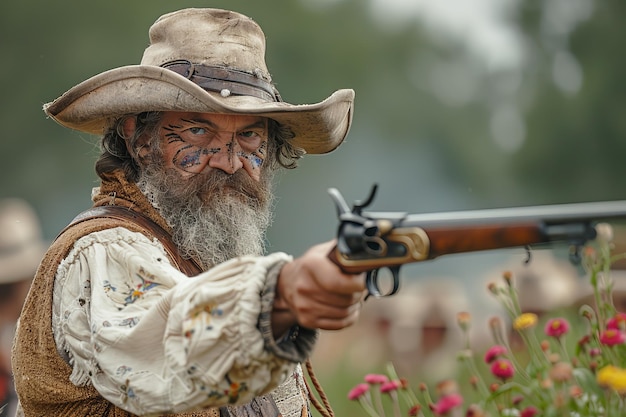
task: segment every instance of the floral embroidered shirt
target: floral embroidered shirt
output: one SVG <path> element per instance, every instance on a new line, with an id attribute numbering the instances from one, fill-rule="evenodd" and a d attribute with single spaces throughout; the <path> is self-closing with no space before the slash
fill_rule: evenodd
<path id="1" fill-rule="evenodd" d="M 245 402 L 272 389 L 292 375 L 298 363 L 287 355 L 280 355 L 280 345 L 259 328 L 259 317 L 264 309 L 262 294 L 273 286 L 280 266 L 291 259 L 287 254 L 278 253 L 263 257 L 241 257 L 219 265 L 190 279 L 171 265 L 160 242 L 120 227 L 89 234 L 77 241 L 69 254 L 59 266 L 55 280 L 53 304 L 53 330 L 58 351 L 73 368 L 71 380 L 76 385 L 91 384 L 110 402 L 135 414 L 145 414 L 183 411 L 196 406 L 215 406 Z"/>

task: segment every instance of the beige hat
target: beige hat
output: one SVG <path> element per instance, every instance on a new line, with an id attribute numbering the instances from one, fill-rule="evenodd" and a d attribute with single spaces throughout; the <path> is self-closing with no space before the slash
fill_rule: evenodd
<path id="1" fill-rule="evenodd" d="M 354 91 L 350 89 L 338 90 L 325 100 L 315 104 L 295 105 L 283 102 L 273 84 L 265 62 L 265 37 L 260 27 L 250 18 L 234 12 L 216 9 L 195 9 L 191 8 L 169 13 L 159 18 L 149 30 L 150 44 L 145 51 L 140 65 L 125 66 L 101 73 L 75 86 L 53 102 L 44 105 L 44 111 L 63 126 L 90 133 L 102 134 L 108 119 L 119 115 L 149 111 L 179 111 L 257 115 L 271 118 L 291 128 L 294 134 L 293 144 L 312 154 L 328 153 L 339 146 L 348 133 L 352 118 Z"/>
<path id="2" fill-rule="evenodd" d="M 0 199 L 0 284 L 6 284 L 33 278 L 37 268 L 44 254 L 46 246 L 42 237 L 39 220 L 30 205 L 20 199 L 14 198 Z"/>

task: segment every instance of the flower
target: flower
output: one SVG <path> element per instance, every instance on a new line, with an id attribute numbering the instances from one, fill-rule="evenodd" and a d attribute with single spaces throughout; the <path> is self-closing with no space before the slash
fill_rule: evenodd
<path id="1" fill-rule="evenodd" d="M 368 392 L 370 388 L 369 384 L 365 383 L 360 383 L 350 390 L 348 394 L 348 398 L 351 400 L 357 400 Z"/>
<path id="2" fill-rule="evenodd" d="M 513 274 L 508 271 L 503 274 L 501 284 L 489 283 L 488 292 L 498 300 L 508 316 L 508 321 L 498 317 L 490 317 L 488 325 L 493 341 L 483 354 L 471 345 L 468 333 L 471 322 L 471 313 L 463 312 L 457 314 L 457 324 L 464 336 L 456 358 L 466 371 L 458 374 L 463 380 L 446 379 L 437 383 L 432 394 L 427 383 L 419 380 L 415 394 L 406 379 L 399 379 L 391 366 L 388 375 L 368 374 L 370 391 L 358 398 L 366 399 L 382 392 L 390 394 L 383 399 L 391 401 L 392 407 L 377 406 L 372 417 L 383 417 L 386 408 L 392 409 L 395 416 L 405 415 L 424 417 L 455 416 L 478 417 L 497 416 L 533 417 L 548 416 L 571 417 L 602 417 L 622 415 L 626 392 L 626 312 L 617 311 L 612 299 L 611 264 L 617 259 L 626 259 L 626 254 L 612 255 L 612 230 L 602 226 L 600 239 L 582 249 L 582 266 L 586 268 L 593 291 L 593 302 L 554 317 L 548 312 L 540 317 L 533 313 L 521 310 Z M 509 343 L 510 331 L 518 332 L 523 344 L 521 348 Z M 406 412 L 402 415 L 398 410 L 398 394 L 404 395 Z M 363 399 L 364 407 L 367 411 L 368 404 Z"/>
<path id="3" fill-rule="evenodd" d="M 537 324 L 538 318 L 537 314 L 531 313 L 524 313 L 514 319 L 513 328 L 516 330 L 521 330 L 528 329 L 533 327 Z"/>
<path id="4" fill-rule="evenodd" d="M 514 376 L 515 371 L 511 361 L 506 359 L 500 358 L 493 361 L 490 369 L 492 374 L 497 377 L 503 380 L 509 379 Z"/>
<path id="5" fill-rule="evenodd" d="M 462 330 L 466 330 L 468 329 L 471 322 L 471 315 L 467 312 L 461 312 L 457 314 L 457 322 L 459 326 Z"/>
<path id="6" fill-rule="evenodd" d="M 612 365 L 608 365 L 598 371 L 597 380 L 600 386 L 606 387 L 614 390 L 621 395 L 626 394 L 626 370 L 616 367 Z"/>
<path id="7" fill-rule="evenodd" d="M 546 335 L 551 337 L 558 338 L 562 336 L 567 333 L 570 329 L 570 324 L 566 319 L 562 318 L 550 318 L 544 327 L 544 331 Z"/>
<path id="8" fill-rule="evenodd" d="M 398 380 L 391 380 L 393 381 L 388 381 L 380 385 L 380 392 L 383 393 L 388 393 L 396 390 L 402 386 L 402 383 Z"/>
<path id="9" fill-rule="evenodd" d="M 383 384 L 389 381 L 389 379 L 386 375 L 382 374 L 366 374 L 364 378 L 365 382 L 369 384 Z"/>
<path id="10" fill-rule="evenodd" d="M 490 364 L 496 359 L 501 357 L 507 353 L 508 352 L 507 348 L 501 345 L 495 345 L 490 348 L 487 351 L 484 357 L 484 359 L 485 363 Z"/>
<path id="11" fill-rule="evenodd" d="M 600 342 L 605 345 L 609 346 L 613 346 L 623 344 L 626 340 L 625 334 L 617 329 L 607 329 L 600 334 Z"/>
<path id="12" fill-rule="evenodd" d="M 420 404 L 416 404 L 411 407 L 408 412 L 408 415 L 413 417 L 414 416 L 418 416 L 421 410 L 421 406 Z"/>
<path id="13" fill-rule="evenodd" d="M 536 408 L 532 406 L 528 406 L 521 411 L 520 416 L 521 417 L 532 417 L 536 416 L 539 412 Z"/>
<path id="14" fill-rule="evenodd" d="M 607 321 L 606 327 L 607 329 L 626 330 L 626 313 L 618 312 L 616 314 Z"/>
<path id="15" fill-rule="evenodd" d="M 463 397 L 458 394 L 450 394 L 440 398 L 434 406 L 433 411 L 436 415 L 440 416 L 445 415 L 449 412 L 454 408 L 458 407 L 463 404 Z"/>

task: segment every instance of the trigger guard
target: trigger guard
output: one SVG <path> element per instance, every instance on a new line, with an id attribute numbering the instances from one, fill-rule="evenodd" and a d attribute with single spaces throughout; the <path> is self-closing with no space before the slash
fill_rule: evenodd
<path id="1" fill-rule="evenodd" d="M 383 294 L 380 290 L 378 283 L 378 273 L 379 269 L 372 270 L 367 272 L 366 277 L 366 286 L 368 293 L 367 298 L 371 296 L 378 298 L 390 296 L 395 294 L 399 289 L 399 267 L 392 267 L 394 268 L 389 268 L 393 276 L 393 286 L 391 290 L 387 293 Z"/>

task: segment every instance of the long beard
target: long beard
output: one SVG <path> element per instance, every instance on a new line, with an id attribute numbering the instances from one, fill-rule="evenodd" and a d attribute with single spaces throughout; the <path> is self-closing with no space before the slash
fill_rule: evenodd
<path id="1" fill-rule="evenodd" d="M 142 172 L 138 185 L 173 229 L 173 240 L 183 257 L 194 257 L 205 269 L 238 256 L 263 254 L 265 246 L 265 233 L 272 220 L 271 212 L 273 201 L 273 194 L 271 188 L 271 172 L 266 172 L 258 183 L 241 170 L 232 175 L 216 169 L 184 179 L 177 171 L 164 169 L 161 164 L 149 164 Z"/>

